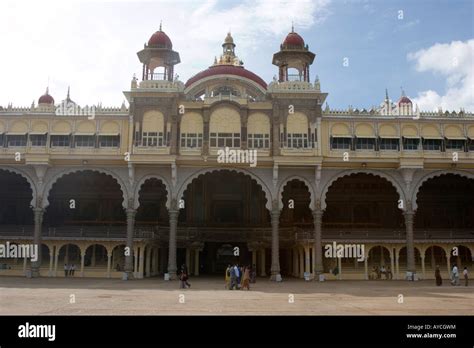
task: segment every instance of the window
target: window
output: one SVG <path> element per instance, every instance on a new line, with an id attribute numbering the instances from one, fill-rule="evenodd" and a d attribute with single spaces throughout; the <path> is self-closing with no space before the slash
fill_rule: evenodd
<path id="1" fill-rule="evenodd" d="M 0 133 L 0 147 L 3 147 L 4 145 L 4 141 L 5 137 L 4 134 Z"/>
<path id="2" fill-rule="evenodd" d="M 75 138 L 75 146 L 78 147 L 95 147 L 95 136 L 91 135 L 76 135 Z"/>
<path id="3" fill-rule="evenodd" d="M 375 148 L 375 138 L 356 138 L 356 149 L 359 150 L 374 150 Z"/>
<path id="4" fill-rule="evenodd" d="M 269 134 L 248 134 L 248 147 L 251 148 L 269 148 L 270 146 Z"/>
<path id="5" fill-rule="evenodd" d="M 423 139 L 423 150 L 428 151 L 441 151 L 442 147 L 442 140 L 438 139 Z"/>
<path id="6" fill-rule="evenodd" d="M 332 137 L 331 144 L 331 149 L 344 149 L 349 150 L 351 147 L 351 140 L 353 139 L 346 137 Z"/>
<path id="7" fill-rule="evenodd" d="M 239 148 L 240 146 L 240 133 L 211 133 L 210 136 L 210 146 L 213 147 L 230 147 Z"/>
<path id="8" fill-rule="evenodd" d="M 160 147 L 164 146 L 164 141 L 163 132 L 143 132 L 142 135 L 142 146 L 149 147 Z"/>
<path id="9" fill-rule="evenodd" d="M 398 151 L 399 149 L 399 139 L 397 138 L 380 138 L 379 143 L 379 149 L 382 150 L 394 150 Z"/>
<path id="10" fill-rule="evenodd" d="M 474 151 L 474 139 L 469 139 L 469 142 L 468 151 Z M 0 144 L 2 143 L 0 139 Z M 1 140 L 1 135 L 0 138 Z"/>
<path id="11" fill-rule="evenodd" d="M 287 133 L 287 144 L 288 148 L 308 148 L 308 134 L 304 133 L 304 134 Z"/>
<path id="12" fill-rule="evenodd" d="M 403 149 L 406 150 L 418 150 L 419 146 L 420 140 L 419 138 L 403 138 Z"/>
<path id="13" fill-rule="evenodd" d="M 201 148 L 202 146 L 202 133 L 182 133 L 181 136 L 181 147 L 184 148 Z"/>
<path id="14" fill-rule="evenodd" d="M 46 146 L 47 138 L 46 134 L 30 134 L 30 142 L 31 146 L 36 147 Z"/>
<path id="15" fill-rule="evenodd" d="M 51 147 L 69 147 L 70 145 L 70 135 L 51 135 L 50 141 L 51 143 Z"/>
<path id="16" fill-rule="evenodd" d="M 7 146 L 10 147 L 22 147 L 26 146 L 27 140 L 27 136 L 25 135 L 7 135 Z"/>
<path id="17" fill-rule="evenodd" d="M 447 139 L 446 142 L 446 150 L 461 150 L 461 152 L 464 148 L 464 146 L 465 140 L 459 139 L 454 140 L 452 139 Z"/>
<path id="18" fill-rule="evenodd" d="M 119 135 L 113 136 L 109 136 L 101 135 L 103 136 L 99 136 L 99 147 L 102 148 L 114 148 L 112 147 L 118 148 L 120 145 L 120 137 Z"/>

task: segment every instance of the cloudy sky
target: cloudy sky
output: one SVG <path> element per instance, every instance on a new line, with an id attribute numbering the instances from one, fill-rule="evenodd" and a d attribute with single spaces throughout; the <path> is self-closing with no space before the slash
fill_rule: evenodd
<path id="1" fill-rule="evenodd" d="M 49 82 L 50 91 L 57 101 L 64 98 L 70 84 L 72 99 L 83 105 L 101 103 L 108 106 L 120 106 L 124 98 L 122 91 L 128 89 L 133 74 L 141 75 L 141 66 L 136 55 L 163 20 L 163 29 L 173 41 L 173 48 L 180 53 L 181 62 L 175 70 L 183 81 L 212 64 L 214 57 L 221 53 L 221 43 L 230 29 L 237 45 L 236 53 L 245 62 L 245 67 L 270 82 L 278 69 L 271 64 L 272 57 L 295 21 L 295 30 L 302 35 L 312 51 L 317 55 L 311 70 L 311 81 L 318 74 L 324 91 L 329 93 L 328 102 L 331 108 L 345 108 L 349 105 L 360 108 L 367 108 L 382 102 L 387 87 L 392 100 L 399 99 L 401 88 L 424 110 L 464 108 L 474 112 L 474 2 L 470 0 L 311 0 L 244 0 L 240 1 L 194 0 L 155 1 L 111 0 L 105 1 L 1 0 L 0 6 L 0 105 L 28 106 L 42 94 Z"/>

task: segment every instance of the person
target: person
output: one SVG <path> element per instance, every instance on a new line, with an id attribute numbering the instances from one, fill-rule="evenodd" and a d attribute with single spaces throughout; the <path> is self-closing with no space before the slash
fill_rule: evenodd
<path id="1" fill-rule="evenodd" d="M 465 285 L 467 288 L 468 284 L 468 272 L 467 267 L 464 267 L 463 274 L 465 281 Z"/>
<path id="2" fill-rule="evenodd" d="M 236 277 L 235 266 L 231 266 L 230 269 L 230 285 L 229 290 L 233 290 L 234 286 L 236 286 Z"/>
<path id="3" fill-rule="evenodd" d="M 75 264 L 72 264 L 70 270 L 70 275 L 74 276 L 75 272 Z"/>
<path id="4" fill-rule="evenodd" d="M 248 290 L 250 290 L 249 286 L 250 280 L 250 267 L 248 266 L 244 268 L 243 280 L 242 289 L 241 287 L 242 291 L 245 287 Z"/>
<path id="5" fill-rule="evenodd" d="M 256 267 L 255 263 L 252 267 L 250 274 L 250 283 L 256 283 Z"/>
<path id="6" fill-rule="evenodd" d="M 459 285 L 459 275 L 458 268 L 456 264 L 454 264 L 452 270 L 452 285 L 456 286 Z"/>
<path id="7" fill-rule="evenodd" d="M 391 270 L 391 266 L 388 266 L 386 273 L 386 279 L 392 280 L 393 278 L 393 274 Z"/>
<path id="8" fill-rule="evenodd" d="M 66 278 L 68 275 L 68 273 L 69 269 L 67 264 L 64 264 L 64 273 Z"/>
<path id="9" fill-rule="evenodd" d="M 230 271 L 231 265 L 229 264 L 226 269 L 225 272 L 225 289 L 229 289 L 230 285 Z"/>
<path id="10" fill-rule="evenodd" d="M 384 278 L 387 279 L 385 267 L 386 266 L 382 265 L 380 271 L 380 275 L 381 273 L 380 279 L 382 278 L 382 274 Z"/>
<path id="11" fill-rule="evenodd" d="M 180 279 L 181 285 L 180 283 L 180 288 L 190 288 L 191 286 L 192 285 L 188 283 L 188 275 L 186 271 L 186 267 L 183 265 L 182 269 L 181 267 Z"/>
<path id="12" fill-rule="evenodd" d="M 436 266 L 435 274 L 436 284 L 437 286 L 441 286 L 442 284 L 442 280 L 441 273 L 439 267 L 440 266 Z"/>
<path id="13" fill-rule="evenodd" d="M 236 280 L 236 289 L 239 289 L 240 287 L 241 276 L 240 271 L 238 264 L 237 263 L 234 267 L 235 274 Z"/>

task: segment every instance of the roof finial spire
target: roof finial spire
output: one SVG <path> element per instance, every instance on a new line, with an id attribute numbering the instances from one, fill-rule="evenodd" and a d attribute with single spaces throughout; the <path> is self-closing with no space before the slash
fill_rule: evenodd
<path id="1" fill-rule="evenodd" d="M 386 94 L 385 99 L 388 100 L 389 100 L 388 91 L 387 87 L 385 90 Z"/>
<path id="2" fill-rule="evenodd" d="M 404 90 L 402 86 L 400 87 L 401 89 L 401 93 L 402 97 L 406 97 L 405 91 Z"/>
<path id="3" fill-rule="evenodd" d="M 162 20 L 160 20 L 159 32 L 160 31 L 162 31 Z"/>
<path id="4" fill-rule="evenodd" d="M 68 101 L 70 98 L 70 86 L 68 86 L 67 97 Z"/>
<path id="5" fill-rule="evenodd" d="M 291 32 L 294 33 L 294 21 L 292 21 L 292 23 Z"/>

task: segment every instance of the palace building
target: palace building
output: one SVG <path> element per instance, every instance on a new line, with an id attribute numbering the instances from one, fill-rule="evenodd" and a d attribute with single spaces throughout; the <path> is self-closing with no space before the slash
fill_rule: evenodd
<path id="1" fill-rule="evenodd" d="M 439 266 L 445 278 L 453 264 L 472 267 L 474 251 L 474 114 L 463 111 L 423 112 L 403 93 L 396 103 L 387 94 L 378 108 L 335 110 L 329 107 L 313 66 L 316 56 L 302 37 L 293 30 L 284 38 L 272 61 L 276 77 L 269 83 L 247 69 L 237 55 L 236 46 L 230 33 L 225 37 L 221 54 L 212 65 L 182 83 L 177 76 L 181 56 L 173 48 L 172 39 L 160 27 L 137 55 L 144 68 L 140 79 L 134 77 L 124 94 L 129 104 L 112 109 L 99 105 L 86 109 L 73 101 L 69 93 L 63 102 L 57 103 L 48 90 L 30 107 L 0 106 L 0 243 L 40 244 L 40 260 L 32 263 L 27 259 L 0 259 L 0 275 L 63 276 L 63 264 L 75 264 L 77 277 L 148 277 L 169 273 L 172 279 L 182 264 L 187 264 L 191 274 L 223 274 L 228 263 L 255 264 L 259 276 L 275 279 L 327 273 L 327 279 L 336 278 L 329 272 L 338 266 L 338 279 L 368 279 L 373 267 L 390 267 L 396 280 L 415 273 L 418 278 L 433 278 L 435 266 Z M 335 242 L 339 245 L 364 245 L 366 259 L 324 257 L 324 246 Z M 218 151 L 225 150 L 257 150 L 257 164 L 218 161 Z"/>

